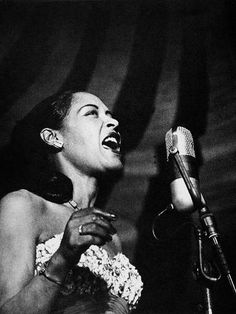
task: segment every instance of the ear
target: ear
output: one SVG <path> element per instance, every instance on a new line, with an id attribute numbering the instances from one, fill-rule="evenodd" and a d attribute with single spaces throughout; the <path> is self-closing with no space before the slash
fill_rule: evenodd
<path id="1" fill-rule="evenodd" d="M 41 138 L 45 143 L 58 149 L 61 149 L 63 146 L 63 141 L 58 138 L 60 137 L 55 130 L 48 128 L 44 128 L 40 133 Z"/>

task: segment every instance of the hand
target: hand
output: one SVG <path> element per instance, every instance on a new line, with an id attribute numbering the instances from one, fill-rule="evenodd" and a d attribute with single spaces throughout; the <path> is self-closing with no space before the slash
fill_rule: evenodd
<path id="1" fill-rule="evenodd" d="M 103 245 L 107 242 L 112 240 L 112 235 L 116 233 L 116 229 L 112 226 L 112 221 L 116 220 L 116 217 L 113 213 L 105 212 L 93 207 L 82 209 L 77 211 L 72 214 L 65 228 L 63 237 L 58 251 L 64 258 L 69 264 L 76 264 L 79 260 L 81 255 L 90 245 L 94 244 L 99 246 Z"/>

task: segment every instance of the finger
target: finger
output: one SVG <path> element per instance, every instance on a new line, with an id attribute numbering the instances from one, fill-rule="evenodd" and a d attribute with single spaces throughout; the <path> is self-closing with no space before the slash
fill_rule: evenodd
<path id="1" fill-rule="evenodd" d="M 113 221 L 117 219 L 117 215 L 115 213 L 103 211 L 98 209 L 94 208 L 94 212 L 98 214 L 107 219 L 112 220 L 113 220 Z"/>
<path id="2" fill-rule="evenodd" d="M 74 217 L 80 217 L 88 215 L 92 213 L 100 215 L 102 217 L 111 221 L 113 221 L 117 219 L 117 215 L 111 212 L 102 211 L 102 210 L 92 207 L 87 207 L 89 208 L 84 208 L 74 212 L 72 215 Z"/>
<path id="3" fill-rule="evenodd" d="M 79 234 L 83 236 L 84 235 L 89 235 L 97 237 L 102 238 L 107 241 L 111 241 L 112 240 L 112 236 L 107 232 L 107 230 L 96 224 L 92 223 L 87 223 L 89 224 L 83 224 L 79 231 L 80 231 Z"/>
<path id="4" fill-rule="evenodd" d="M 96 236 L 92 235 L 84 235 L 83 238 L 83 245 L 87 247 L 89 247 L 91 245 L 95 245 L 102 246 L 108 242 L 111 241 L 106 238 Z"/>
<path id="5" fill-rule="evenodd" d="M 95 224 L 105 229 L 111 234 L 115 234 L 117 231 L 114 227 L 109 220 L 102 218 L 104 217 L 97 214 L 92 214 L 87 216 L 86 216 L 82 218 L 83 224 Z M 81 219 L 80 218 L 79 223 L 81 223 Z"/>
<path id="6" fill-rule="evenodd" d="M 117 233 L 117 231 L 111 223 L 110 221 L 104 218 L 101 215 L 93 213 L 86 216 L 77 217 L 73 217 L 73 218 L 70 222 L 71 227 L 73 228 L 77 228 L 81 225 L 92 223 L 92 224 L 96 224 L 101 227 L 105 229 L 108 233 L 113 234 Z"/>

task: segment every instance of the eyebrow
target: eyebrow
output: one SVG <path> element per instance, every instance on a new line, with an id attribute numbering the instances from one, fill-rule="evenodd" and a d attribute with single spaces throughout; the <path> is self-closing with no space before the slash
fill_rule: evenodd
<path id="1" fill-rule="evenodd" d="M 88 107 L 93 107 L 97 109 L 98 111 L 99 109 L 99 107 L 97 105 L 93 104 L 87 104 L 83 106 L 78 109 L 77 113 L 79 113 L 83 108 Z M 113 116 L 112 112 L 110 110 L 106 110 L 105 113 L 106 115 L 109 114 L 112 116 Z"/>

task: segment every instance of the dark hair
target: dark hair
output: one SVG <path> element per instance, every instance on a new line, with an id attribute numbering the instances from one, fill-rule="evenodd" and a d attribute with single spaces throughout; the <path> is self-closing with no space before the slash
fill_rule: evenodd
<path id="1" fill-rule="evenodd" d="M 10 170 L 13 174 L 9 190 L 15 190 L 20 188 L 24 188 L 47 199 L 58 203 L 62 203 L 69 200 L 72 196 L 72 184 L 70 179 L 55 170 L 51 164 L 49 159 L 49 155 L 57 152 L 57 150 L 46 144 L 40 137 L 40 131 L 44 128 L 60 129 L 64 119 L 70 110 L 72 98 L 75 91 L 67 91 L 60 94 L 56 94 L 49 97 L 34 107 L 32 111 L 28 114 L 22 120 L 17 122 L 12 134 L 10 143 L 8 160 L 10 163 Z"/>

